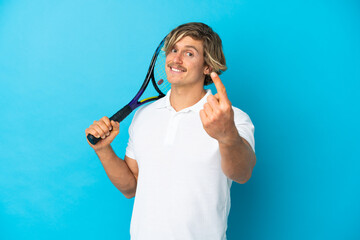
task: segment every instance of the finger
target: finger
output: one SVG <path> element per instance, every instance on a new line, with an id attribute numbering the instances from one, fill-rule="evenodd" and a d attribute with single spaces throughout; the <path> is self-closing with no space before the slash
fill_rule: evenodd
<path id="1" fill-rule="evenodd" d="M 100 135 L 99 134 L 94 128 L 90 127 L 89 128 L 85 130 L 86 136 L 90 134 L 94 136 L 96 138 L 100 138 Z"/>
<path id="2" fill-rule="evenodd" d="M 112 127 L 112 131 L 111 131 L 109 136 L 106 137 L 106 140 L 109 140 L 107 141 L 112 142 L 119 133 L 119 129 L 120 125 L 118 122 L 111 120 L 110 122 Z"/>
<path id="3" fill-rule="evenodd" d="M 93 124 L 87 129 L 87 132 L 92 135 L 96 138 L 101 138 L 101 135 L 104 134 L 102 130 L 97 125 Z"/>
<path id="4" fill-rule="evenodd" d="M 213 71 L 210 75 L 214 83 L 217 90 L 217 91 L 220 101 L 224 100 L 224 101 L 228 99 L 225 87 L 218 75 L 214 72 Z"/>
<path id="5" fill-rule="evenodd" d="M 207 125 L 208 121 L 208 118 L 204 110 L 203 109 L 199 111 L 200 115 L 200 118 L 204 126 Z"/>
<path id="6" fill-rule="evenodd" d="M 98 126 L 102 129 L 105 134 L 105 136 L 109 136 L 110 134 L 109 126 L 106 126 L 108 125 L 104 122 L 105 121 L 101 119 L 98 123 Z"/>
<path id="7" fill-rule="evenodd" d="M 209 95 L 207 98 L 207 103 L 209 103 L 213 110 L 216 111 L 220 108 L 220 105 L 219 100 L 212 95 Z"/>
<path id="8" fill-rule="evenodd" d="M 120 126 L 119 122 L 117 122 L 113 120 L 111 120 L 111 126 L 113 130 L 111 131 L 116 131 L 114 132 L 119 131 Z"/>
<path id="9" fill-rule="evenodd" d="M 112 130 L 112 126 L 109 118 L 105 116 L 102 118 L 100 119 L 105 123 L 109 130 L 110 132 Z"/>
<path id="10" fill-rule="evenodd" d="M 213 109 L 209 103 L 205 103 L 204 106 L 204 110 L 206 114 L 208 117 L 212 115 L 213 115 Z"/>
<path id="11" fill-rule="evenodd" d="M 99 122 L 95 121 L 93 125 L 91 125 L 91 129 L 92 128 L 97 132 L 97 136 L 94 136 L 98 138 L 100 137 L 104 139 L 107 133 L 108 129 L 104 123 Z M 105 128 L 104 126 L 105 125 Z"/>

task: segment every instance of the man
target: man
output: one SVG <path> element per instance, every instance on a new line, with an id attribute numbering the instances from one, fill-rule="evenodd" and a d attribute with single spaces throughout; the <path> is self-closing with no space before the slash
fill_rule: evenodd
<path id="1" fill-rule="evenodd" d="M 233 181 L 244 183 L 249 180 L 256 161 L 254 150 L 254 127 L 247 114 L 232 106 L 227 96 L 225 88 L 218 76 L 226 67 L 220 37 L 209 27 L 202 23 L 188 23 L 177 27 L 167 36 L 165 44 L 167 76 L 172 88 L 164 98 L 141 108 L 136 112 L 129 130 L 130 136 L 124 160 L 116 156 L 110 144 L 119 132 L 119 123 L 110 120 L 106 117 L 94 122 L 86 131 L 86 135 L 90 133 L 103 139 L 95 145 L 91 145 L 100 159 L 108 176 L 114 185 L 128 198 L 135 197 L 130 233 L 133 240 L 167 239 L 193 240 L 226 240 L 227 220 L 230 208 L 230 188 Z M 213 82 L 218 94 L 212 95 L 210 90 L 205 90 L 204 86 Z"/>

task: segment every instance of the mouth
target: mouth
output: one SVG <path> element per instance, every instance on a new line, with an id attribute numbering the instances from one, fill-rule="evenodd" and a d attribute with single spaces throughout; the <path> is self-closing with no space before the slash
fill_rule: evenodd
<path id="1" fill-rule="evenodd" d="M 185 68 L 178 66 L 170 64 L 167 66 L 169 67 L 171 71 L 178 73 L 185 72 L 187 71 Z"/>

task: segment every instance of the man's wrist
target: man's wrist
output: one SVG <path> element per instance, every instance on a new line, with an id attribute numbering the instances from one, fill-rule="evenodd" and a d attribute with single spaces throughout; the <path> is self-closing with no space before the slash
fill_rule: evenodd
<path id="1" fill-rule="evenodd" d="M 241 139 L 241 138 L 238 132 L 236 127 L 234 125 L 234 128 L 230 131 L 229 132 L 223 139 L 218 140 L 219 144 L 221 145 L 225 145 L 230 146 L 238 144 Z"/>
<path id="2" fill-rule="evenodd" d="M 108 145 L 103 147 L 95 150 L 95 152 L 99 157 L 110 153 L 114 151 L 113 150 L 110 144 Z"/>

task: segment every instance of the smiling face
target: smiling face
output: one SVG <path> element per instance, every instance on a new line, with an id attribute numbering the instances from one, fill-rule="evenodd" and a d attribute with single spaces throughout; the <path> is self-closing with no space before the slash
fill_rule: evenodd
<path id="1" fill-rule="evenodd" d="M 199 85 L 203 86 L 205 77 L 205 75 L 210 73 L 210 68 L 205 65 L 203 47 L 203 42 L 200 40 L 195 40 L 188 35 L 177 42 L 168 52 L 166 58 L 166 66 L 165 68 L 168 80 L 173 86 L 192 86 Z"/>

